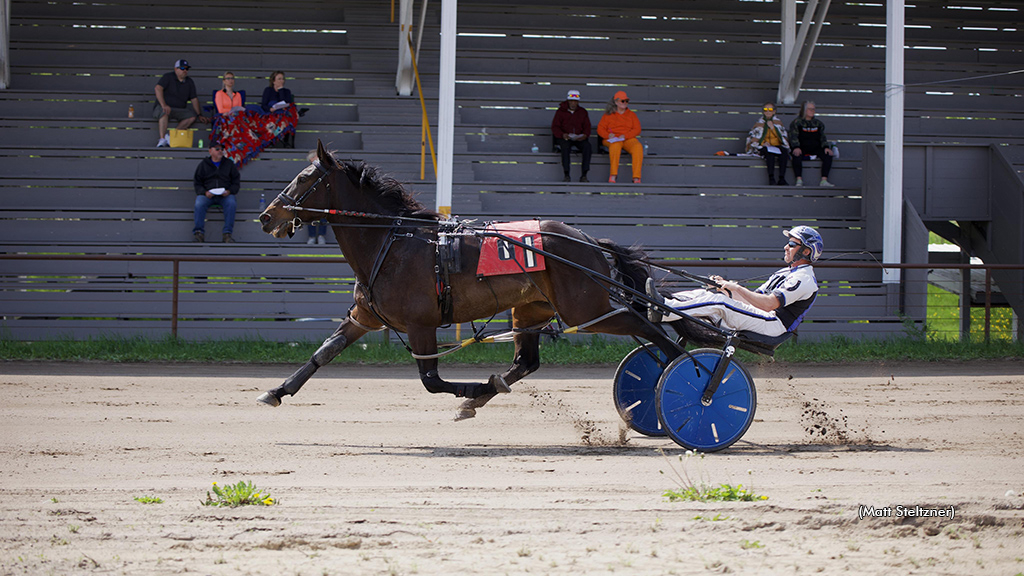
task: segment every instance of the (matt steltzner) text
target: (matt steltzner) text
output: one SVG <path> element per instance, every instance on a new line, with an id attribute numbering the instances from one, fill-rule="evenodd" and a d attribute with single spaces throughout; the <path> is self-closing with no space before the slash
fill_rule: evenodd
<path id="1" fill-rule="evenodd" d="M 858 512 L 859 519 L 863 519 L 869 517 L 895 518 L 910 517 L 940 517 L 952 519 L 955 517 L 955 507 L 951 506 L 943 508 L 936 507 L 906 506 L 901 505 L 893 506 L 880 507 L 860 505 Z"/>

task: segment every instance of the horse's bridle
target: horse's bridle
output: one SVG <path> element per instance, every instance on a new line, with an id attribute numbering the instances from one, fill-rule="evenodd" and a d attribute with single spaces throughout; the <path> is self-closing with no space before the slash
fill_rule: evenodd
<path id="1" fill-rule="evenodd" d="M 303 209 L 302 204 L 331 172 L 331 168 L 325 168 L 318 158 L 314 158 L 311 163 L 320 173 L 319 177 L 313 185 L 309 187 L 295 200 L 283 190 L 279 194 L 275 200 L 282 200 L 288 203 L 283 207 L 290 210 L 294 213 Z M 300 230 L 304 222 L 296 215 L 291 223 L 294 231 Z M 330 183 L 328 180 L 325 185 L 327 191 L 330 192 Z"/>

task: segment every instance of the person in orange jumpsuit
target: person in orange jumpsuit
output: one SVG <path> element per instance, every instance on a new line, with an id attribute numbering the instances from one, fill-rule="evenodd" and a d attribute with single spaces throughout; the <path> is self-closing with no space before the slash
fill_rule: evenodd
<path id="1" fill-rule="evenodd" d="M 617 91 L 609 103 L 597 129 L 603 143 L 609 149 L 610 171 L 609 183 L 615 183 L 617 175 L 621 151 L 625 149 L 631 155 L 633 183 L 640 183 L 643 160 L 643 148 L 637 137 L 641 131 L 641 126 L 638 118 L 634 112 L 629 109 L 629 98 L 625 91 Z"/>

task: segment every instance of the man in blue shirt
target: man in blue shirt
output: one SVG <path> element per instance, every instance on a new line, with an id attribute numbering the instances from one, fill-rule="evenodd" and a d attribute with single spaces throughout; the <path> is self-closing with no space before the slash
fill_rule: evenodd
<path id="1" fill-rule="evenodd" d="M 233 161 L 225 156 L 221 143 L 211 143 L 208 158 L 203 159 L 197 167 L 194 176 L 194 185 L 196 193 L 194 212 L 194 226 L 193 233 L 195 242 L 204 242 L 205 238 L 204 229 L 206 214 L 210 206 L 217 205 L 222 207 L 224 214 L 224 223 L 222 241 L 226 243 L 233 243 L 232 233 L 236 210 L 236 195 L 240 188 L 240 174 Z"/>

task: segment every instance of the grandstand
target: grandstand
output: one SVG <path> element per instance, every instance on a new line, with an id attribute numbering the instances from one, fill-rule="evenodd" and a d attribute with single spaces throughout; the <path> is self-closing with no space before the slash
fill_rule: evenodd
<path id="1" fill-rule="evenodd" d="M 157 5 L 141 0 L 91 2 L 11 0 L 10 89 L 0 91 L 0 190 L 4 195 L 2 253 L 250 258 L 245 262 L 181 262 L 176 333 L 187 338 L 258 336 L 269 339 L 320 338 L 329 333 L 351 304 L 351 272 L 345 265 L 262 262 L 257 257 L 297 255 L 338 256 L 336 246 L 307 246 L 304 233 L 284 242 L 266 236 L 255 223 L 261 195 L 270 201 L 304 164 L 318 137 L 342 157 L 382 166 L 434 204 L 433 171 L 420 181 L 420 107 L 418 98 L 395 96 L 398 30 L 385 2 L 178 0 Z M 748 265 L 779 260 L 783 240 L 779 230 L 796 221 L 817 226 L 840 261 L 867 262 L 880 255 L 880 145 L 883 140 L 885 9 L 883 3 L 833 2 L 800 95 L 813 101 L 842 153 L 833 168 L 834 189 L 767 187 L 761 160 L 736 156 L 764 101 L 774 100 L 779 78 L 779 2 L 735 0 L 638 0 L 627 4 L 598 0 L 570 8 L 532 0 L 459 0 L 453 212 L 471 220 L 504 220 L 539 217 L 558 219 L 624 244 L 638 243 L 683 267 L 722 260 L 716 270 L 732 277 L 756 277 L 770 270 Z M 988 263 L 1023 263 L 1024 169 L 1024 74 L 1006 74 L 1024 68 L 1024 30 L 1018 2 L 982 0 L 953 5 L 927 0 L 906 9 L 906 262 L 928 263 L 927 229 L 964 244 Z M 284 69 L 299 105 L 312 109 L 299 124 L 295 150 L 269 149 L 243 169 L 234 245 L 192 243 L 192 172 L 206 150 L 156 148 L 156 123 L 151 117 L 153 84 L 179 58 L 187 58 L 204 105 L 228 69 L 251 97 L 260 93 L 271 70 Z M 13 338 L 82 337 L 102 333 L 164 335 L 171 327 L 171 262 L 6 260 L 3 274 L 3 327 Z M 610 94 L 624 87 L 644 127 L 641 138 L 649 147 L 641 185 L 604 183 L 608 159 L 595 153 L 590 184 L 562 183 L 559 157 L 551 152 L 549 123 L 555 107 L 569 88 L 580 89 L 595 126 Z M 905 329 L 900 316 L 923 320 L 924 272 L 907 273 L 902 299 L 888 291 L 879 268 L 821 269 L 822 296 L 800 335 L 812 338 L 833 332 L 876 337 Z M 419 63 L 430 121 L 437 113 L 439 2 L 430 3 Z M 1000 271 L 994 278 L 1020 313 L 1021 271 Z M 220 212 L 211 210 L 207 237 L 219 238 Z M 788 125 L 798 107 L 781 105 L 779 114 Z M 816 182 L 818 163 L 809 163 L 807 182 Z"/>

